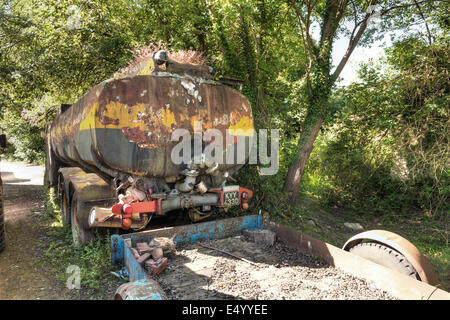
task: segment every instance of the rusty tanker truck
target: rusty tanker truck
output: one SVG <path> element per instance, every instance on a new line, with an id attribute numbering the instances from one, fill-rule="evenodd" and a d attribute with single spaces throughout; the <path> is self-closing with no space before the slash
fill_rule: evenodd
<path id="1" fill-rule="evenodd" d="M 118 228 L 135 231 L 146 228 L 154 217 L 170 216 L 175 211 L 182 212 L 195 223 L 213 215 L 218 211 L 233 207 L 247 211 L 253 192 L 236 184 L 235 176 L 247 159 L 252 160 L 256 137 L 253 127 L 253 117 L 249 101 L 233 87 L 215 79 L 214 70 L 208 66 L 181 63 L 168 59 L 164 51 L 159 51 L 154 55 L 137 61 L 122 72 L 92 88 L 84 97 L 72 105 L 62 105 L 56 119 L 46 128 L 46 154 L 45 185 L 57 186 L 63 223 L 71 226 L 74 244 L 85 244 L 97 228 Z M 397 234 L 381 230 L 371 230 L 354 235 L 342 246 L 344 250 L 433 285 L 439 282 L 429 261 L 414 245 Z M 246 219 L 230 220 L 214 223 L 205 222 L 202 227 L 188 226 L 182 236 L 193 241 L 207 237 L 237 229 L 236 221 L 253 221 L 251 216 Z M 277 236 L 297 244 L 304 243 L 309 251 L 313 243 L 319 243 L 317 248 L 328 260 L 330 246 L 285 228 Z M 245 222 L 239 227 L 250 228 Z M 377 279 L 384 281 L 382 272 Z M 143 237 L 142 233 L 133 233 L 138 237 Z M 353 265 L 350 259 L 345 265 Z"/>
<path id="2" fill-rule="evenodd" d="M 136 230 L 145 228 L 153 217 L 168 215 L 175 210 L 183 210 L 193 222 L 201 220 L 222 209 L 238 206 L 245 211 L 252 196 L 252 191 L 237 185 L 233 177 L 243 164 L 208 161 L 203 152 L 210 143 L 221 142 L 216 138 L 210 142 L 202 140 L 200 148 L 191 147 L 191 154 L 179 153 L 192 161 L 178 163 L 173 161 L 172 154 L 178 142 L 170 138 L 178 129 L 192 137 L 211 129 L 223 134 L 223 143 L 216 144 L 225 149 L 227 132 L 234 129 L 236 137 L 240 135 L 249 141 L 253 127 L 253 118 L 249 101 L 234 88 L 214 79 L 214 70 L 208 66 L 180 63 L 168 59 L 164 52 L 159 52 L 125 71 L 95 86 L 83 97 L 72 105 L 62 105 L 56 117 L 46 130 L 46 161 L 45 182 L 51 186 L 57 186 L 63 222 L 71 227 L 75 244 L 83 244 L 91 238 L 96 228 L 117 228 Z"/>

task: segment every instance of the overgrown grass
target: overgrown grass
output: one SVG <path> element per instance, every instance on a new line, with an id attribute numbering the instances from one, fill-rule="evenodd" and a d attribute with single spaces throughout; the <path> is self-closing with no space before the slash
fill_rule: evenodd
<path id="1" fill-rule="evenodd" d="M 441 288 L 447 291 L 450 291 L 450 254 L 448 226 L 439 224 L 434 219 L 422 218 L 414 223 L 408 224 L 405 232 L 408 236 L 408 240 L 412 242 L 420 251 L 428 257 L 441 282 Z"/>
<path id="2" fill-rule="evenodd" d="M 49 243 L 41 243 L 44 249 L 44 254 L 41 259 L 40 264 L 48 268 L 51 273 L 60 280 L 66 283 L 72 273 L 66 273 L 68 266 L 79 266 L 81 275 L 81 287 L 90 289 L 94 292 L 98 292 L 104 279 L 110 277 L 110 273 L 113 269 L 110 262 L 111 255 L 109 241 L 109 232 L 105 235 L 101 235 L 97 233 L 92 241 L 86 245 L 77 247 L 73 245 L 71 230 L 70 226 L 64 226 L 62 222 L 60 209 L 57 203 L 57 196 L 54 188 L 45 189 L 45 208 L 42 216 L 46 223 L 47 228 L 46 232 L 51 240 Z"/>

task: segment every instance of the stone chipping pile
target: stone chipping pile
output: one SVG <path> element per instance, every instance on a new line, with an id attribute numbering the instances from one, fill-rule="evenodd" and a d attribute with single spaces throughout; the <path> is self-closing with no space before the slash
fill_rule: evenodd
<path id="1" fill-rule="evenodd" d="M 169 262 L 165 271 L 155 278 L 160 284 L 166 293 L 169 299 L 197 299 L 201 300 L 216 299 L 229 299 L 280 300 L 284 299 L 299 300 L 395 300 L 396 298 L 383 291 L 376 288 L 373 283 L 353 276 L 331 266 L 324 261 L 309 254 L 289 247 L 280 242 L 276 242 L 267 244 L 256 242 L 248 234 L 244 233 L 234 237 L 199 243 L 191 243 L 183 245 L 178 244 L 176 251 L 167 255 Z"/>

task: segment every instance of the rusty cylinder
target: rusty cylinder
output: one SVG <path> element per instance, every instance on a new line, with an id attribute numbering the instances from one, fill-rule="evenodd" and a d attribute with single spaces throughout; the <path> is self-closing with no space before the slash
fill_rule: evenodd
<path id="1" fill-rule="evenodd" d="M 47 131 L 47 140 L 52 156 L 61 163 L 72 166 L 77 166 L 88 172 L 93 172 L 103 176 L 116 177 L 121 173 L 146 177 L 171 178 L 178 177 L 186 165 L 173 163 L 171 159 L 172 148 L 179 142 L 170 140 L 172 133 L 177 129 L 186 129 L 192 135 L 199 132 L 198 123 L 201 122 L 201 132 L 211 129 L 218 129 L 224 137 L 223 146 L 225 151 L 227 129 L 245 136 L 248 129 L 253 129 L 253 119 L 249 101 L 235 89 L 215 81 L 212 77 L 208 67 L 188 64 L 182 64 L 170 61 L 163 65 L 156 65 L 151 57 L 142 62 L 130 73 L 120 74 L 95 86 L 82 98 L 56 117 Z M 224 172 L 228 170 L 241 168 L 242 164 L 221 164 L 216 170 Z"/>

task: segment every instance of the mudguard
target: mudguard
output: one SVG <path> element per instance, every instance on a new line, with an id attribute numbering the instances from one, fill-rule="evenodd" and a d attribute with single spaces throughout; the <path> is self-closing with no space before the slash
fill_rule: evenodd
<path id="1" fill-rule="evenodd" d="M 381 243 L 397 251 L 406 257 L 416 270 L 422 282 L 424 282 L 434 286 L 439 283 L 438 279 L 428 259 L 409 241 L 395 233 L 383 230 L 372 230 L 360 233 L 350 238 L 344 245 L 342 249 L 348 251 L 353 247 L 365 240 L 369 240 Z"/>

